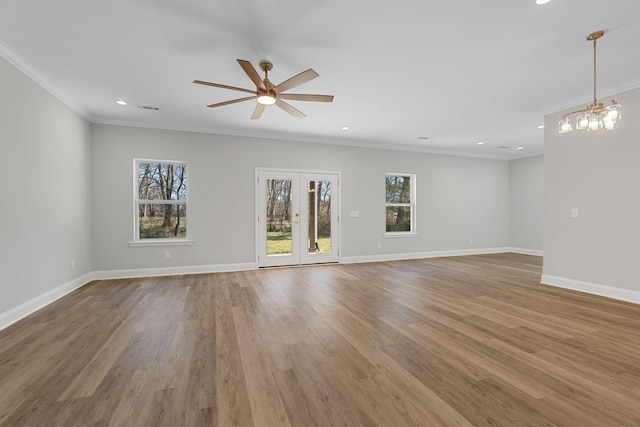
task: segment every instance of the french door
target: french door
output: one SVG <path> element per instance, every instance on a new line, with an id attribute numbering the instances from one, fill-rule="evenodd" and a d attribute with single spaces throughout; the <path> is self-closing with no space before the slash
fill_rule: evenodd
<path id="1" fill-rule="evenodd" d="M 257 253 L 259 267 L 306 264 L 337 262 L 339 245 L 338 238 L 338 174 L 292 172 L 286 171 L 257 170 L 257 195 L 258 199 L 257 226 Z"/>

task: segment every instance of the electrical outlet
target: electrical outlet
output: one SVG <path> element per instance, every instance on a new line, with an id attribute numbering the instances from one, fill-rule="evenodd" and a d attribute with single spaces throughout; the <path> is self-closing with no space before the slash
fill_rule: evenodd
<path id="1" fill-rule="evenodd" d="M 170 251 L 165 251 L 165 259 L 171 259 L 172 255 Z"/>
<path id="2" fill-rule="evenodd" d="M 382 246 L 380 242 L 377 243 L 377 248 L 380 249 L 381 249 Z"/>
<path id="3" fill-rule="evenodd" d="M 469 238 L 469 244 L 473 244 L 473 238 Z"/>
<path id="4" fill-rule="evenodd" d="M 75 260 L 71 260 L 71 270 L 75 270 L 76 268 L 76 264 Z"/>

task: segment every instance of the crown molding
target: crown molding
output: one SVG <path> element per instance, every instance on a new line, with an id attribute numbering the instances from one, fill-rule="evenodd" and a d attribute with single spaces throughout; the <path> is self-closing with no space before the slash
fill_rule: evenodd
<path id="1" fill-rule="evenodd" d="M 23 58 L 1 41 L 0 42 L 0 56 L 2 57 L 43 88 L 68 107 L 88 121 L 91 121 L 88 112 L 77 105 L 59 91 L 32 66 Z"/>

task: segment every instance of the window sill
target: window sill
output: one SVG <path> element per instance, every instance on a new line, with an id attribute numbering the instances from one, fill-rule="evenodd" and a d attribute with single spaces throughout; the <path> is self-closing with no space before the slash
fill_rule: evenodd
<path id="1" fill-rule="evenodd" d="M 185 239 L 151 239 L 147 240 L 140 240 L 136 241 L 128 242 L 129 247 L 142 247 L 165 246 L 188 246 L 193 244 L 194 242 L 193 240 Z"/>
<path id="2" fill-rule="evenodd" d="M 418 237 L 420 234 L 416 232 L 398 232 L 394 233 L 385 233 L 383 237 L 386 238 L 405 238 Z"/>

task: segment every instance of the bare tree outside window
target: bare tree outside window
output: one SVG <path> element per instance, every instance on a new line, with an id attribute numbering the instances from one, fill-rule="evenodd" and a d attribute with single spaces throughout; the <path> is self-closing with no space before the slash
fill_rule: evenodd
<path id="1" fill-rule="evenodd" d="M 386 233 L 407 232 L 414 232 L 415 228 L 414 219 L 414 197 L 415 175 L 390 174 L 386 174 Z"/>
<path id="2" fill-rule="evenodd" d="M 188 197 L 187 188 L 187 164 L 177 162 L 155 162 L 137 161 L 137 198 L 138 212 L 137 219 L 138 225 L 136 239 L 148 239 L 187 238 L 187 227 L 186 218 Z"/>

